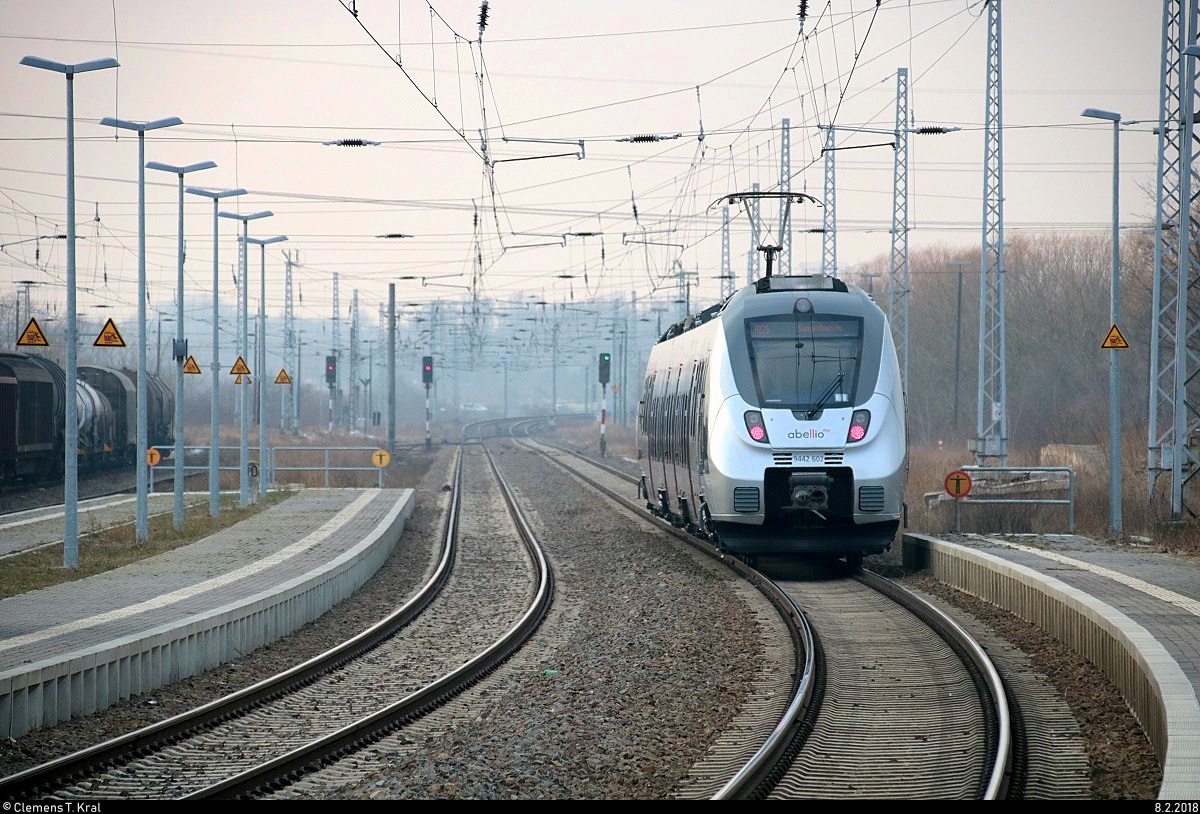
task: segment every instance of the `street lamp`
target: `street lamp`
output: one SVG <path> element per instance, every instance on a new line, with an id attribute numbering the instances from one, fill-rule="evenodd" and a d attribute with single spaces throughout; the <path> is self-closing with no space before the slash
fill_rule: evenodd
<path id="1" fill-rule="evenodd" d="M 266 401 L 263 384 L 266 372 L 265 281 L 265 246 L 271 244 L 288 240 L 287 236 L 275 236 L 266 239 L 245 238 L 246 242 L 260 246 L 260 297 L 258 323 L 257 360 L 258 373 L 256 390 L 259 406 L 259 439 L 260 471 L 258 496 L 263 498 L 266 494 L 268 481 L 270 477 L 267 465 L 267 444 Z"/>
<path id="2" fill-rule="evenodd" d="M 76 64 L 65 64 L 27 55 L 20 60 L 20 64 L 61 73 L 66 76 L 67 157 L 66 162 L 67 190 L 67 270 L 66 287 L 67 305 L 66 363 L 65 376 L 69 383 L 64 424 L 64 509 L 65 513 L 63 563 L 66 568 L 78 568 L 78 425 L 77 406 L 74 396 L 74 383 L 77 378 L 77 352 L 78 336 L 76 296 L 74 126 L 73 82 L 75 74 L 110 68 L 120 67 L 115 59 L 107 58 Z"/>
<path id="3" fill-rule="evenodd" d="M 176 364 L 175 399 L 175 442 L 174 453 L 175 463 L 174 486 L 174 527 L 177 532 L 183 530 L 183 443 L 184 427 L 183 414 L 184 380 L 183 367 L 187 356 L 184 331 L 184 309 L 183 300 L 184 278 L 184 174 L 217 167 L 213 161 L 206 161 L 180 166 L 151 161 L 146 164 L 146 168 L 175 173 L 178 177 L 178 244 L 177 267 L 177 331 L 173 354 Z"/>
<path id="4" fill-rule="evenodd" d="M 248 346 L 248 284 L 247 275 L 248 265 L 247 261 L 248 221 L 274 215 L 269 211 L 262 211 L 246 215 L 219 211 L 218 216 L 242 221 L 243 232 L 241 240 L 241 265 L 242 273 L 240 277 L 242 293 L 241 334 L 241 345 L 244 353 Z M 240 507 L 245 508 L 249 502 L 248 479 L 248 443 L 249 421 L 247 401 L 248 387 L 243 387 L 240 392 L 240 454 L 239 461 Z"/>
<path id="5" fill-rule="evenodd" d="M 246 190 L 241 188 L 217 191 L 212 191 L 200 188 L 189 187 L 185 190 L 190 194 L 210 198 L 213 202 L 213 230 L 212 353 L 211 365 L 212 377 L 211 408 L 211 430 L 209 462 L 210 517 L 219 516 L 219 384 L 220 379 L 219 346 L 218 252 L 219 246 L 219 230 L 218 213 L 219 201 L 224 198 L 246 194 Z"/>
<path id="6" fill-rule="evenodd" d="M 137 491 L 137 505 L 135 535 L 137 541 L 145 541 L 148 537 L 148 482 L 146 461 L 148 434 L 146 318 L 145 219 L 145 132 L 183 123 L 177 116 L 142 123 L 105 116 L 101 121 L 101 125 L 135 131 L 138 135 L 138 332 L 137 425 L 136 481 Z"/>
<path id="7" fill-rule="evenodd" d="M 1119 392 L 1120 368 L 1118 348 L 1111 348 L 1109 372 L 1110 396 L 1110 517 L 1109 532 L 1112 537 L 1120 536 L 1122 531 L 1120 420 L 1120 400 Z M 1122 116 L 1118 113 L 1087 107 L 1080 115 L 1113 122 L 1112 261 L 1110 295 L 1110 317 L 1113 328 L 1117 327 L 1119 314 L 1119 130 Z"/>

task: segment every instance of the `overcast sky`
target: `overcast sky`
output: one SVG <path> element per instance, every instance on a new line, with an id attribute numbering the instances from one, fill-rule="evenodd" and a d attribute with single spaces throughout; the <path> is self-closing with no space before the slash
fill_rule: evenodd
<path id="1" fill-rule="evenodd" d="M 796 1 L 628 0 L 490 2 L 481 46 L 478 0 L 357 0 L 357 19 L 338 0 L 0 3 L 0 138 L 1 298 L 9 300 L 19 279 L 40 282 L 34 301 L 63 301 L 64 241 L 29 239 L 65 230 L 65 83 L 63 76 L 17 64 L 27 54 L 67 63 L 116 56 L 121 69 L 78 76 L 75 85 L 79 308 L 82 316 L 131 315 L 137 293 L 137 139 L 98 124 L 105 115 L 140 121 L 178 115 L 185 125 L 148 135 L 146 159 L 175 164 L 214 160 L 219 167 L 189 176 L 189 185 L 250 190 L 226 208 L 244 213 L 270 209 L 275 216 L 251 223 L 250 236 L 288 235 L 290 242 L 267 249 L 268 311 L 282 312 L 282 248 L 299 254 L 297 309 L 305 319 L 329 316 L 333 273 L 339 274 L 343 309 L 356 288 L 365 319 L 372 319 L 395 281 L 400 302 L 465 297 L 479 256 L 482 296 L 578 302 L 636 291 L 640 301 L 674 299 L 673 273 L 699 272 L 692 304 L 714 302 L 720 287 L 720 196 L 780 183 L 780 120 L 792 121 L 792 187 L 822 197 L 821 124 L 836 123 L 841 146 L 887 143 L 891 136 L 850 130 L 894 128 L 896 69 L 909 67 L 913 124 L 960 126 L 959 133 L 910 139 L 910 245 L 980 246 L 986 11 L 971 0 L 843 0 L 809 3 L 802 36 Z M 1134 120 L 1156 118 L 1162 5 L 1148 0 L 1003 0 L 1006 231 L 1109 228 L 1112 126 L 1079 118 L 1083 107 L 1108 108 Z M 843 270 L 888 251 L 892 200 L 892 150 L 868 147 L 838 153 L 839 265 Z M 175 312 L 176 177 L 147 170 L 147 271 L 151 308 Z M 186 196 L 187 304 L 198 325 L 207 318 L 212 286 L 212 206 L 207 200 Z M 1122 135 L 1122 221 L 1131 228 L 1152 218 L 1155 144 L 1147 124 Z M 794 271 L 820 266 L 820 237 L 799 231 L 821 225 L 821 210 L 811 204 L 795 214 Z M 221 294 L 232 299 L 237 226 L 221 221 Z M 750 239 L 744 214 L 734 210 L 732 265 L 740 284 L 745 278 Z M 382 142 L 358 148 L 323 145 L 341 137 Z M 254 250 L 251 307 L 257 308 L 258 250 Z M 650 134 L 676 138 L 644 144 L 620 140 Z M 409 233 L 410 239 L 378 240 L 383 233 Z M 767 224 L 776 224 L 774 207 L 763 204 Z"/>

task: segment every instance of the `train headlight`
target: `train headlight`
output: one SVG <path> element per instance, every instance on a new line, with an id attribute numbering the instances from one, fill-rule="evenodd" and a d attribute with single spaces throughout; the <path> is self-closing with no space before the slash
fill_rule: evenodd
<path id="1" fill-rule="evenodd" d="M 757 442 L 767 444 L 769 440 L 761 412 L 756 410 L 750 410 L 745 413 L 744 418 L 750 438 Z"/>
<path id="2" fill-rule="evenodd" d="M 847 438 L 847 443 L 857 442 L 863 440 L 866 436 L 870 421 L 870 414 L 868 410 L 855 410 L 852 416 Z"/>

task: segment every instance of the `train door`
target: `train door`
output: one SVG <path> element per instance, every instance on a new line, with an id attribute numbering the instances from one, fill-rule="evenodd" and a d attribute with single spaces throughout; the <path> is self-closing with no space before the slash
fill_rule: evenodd
<path id="1" fill-rule="evenodd" d="M 657 486 L 669 495 L 671 488 L 668 481 L 668 471 L 671 467 L 669 462 L 670 452 L 670 437 L 669 433 L 670 419 L 671 368 L 667 367 L 664 371 L 664 379 L 661 388 L 656 388 L 656 420 L 658 441 L 656 458 L 659 462 L 661 477 Z"/>
<path id="2" fill-rule="evenodd" d="M 678 498 L 686 482 L 686 473 L 680 471 L 684 465 L 684 455 L 682 439 L 683 420 L 682 407 L 686 390 L 684 366 L 681 362 L 678 368 L 673 390 L 669 399 L 670 409 L 670 425 L 669 429 L 670 445 L 671 487 L 672 502 L 678 507 Z"/>
<path id="3" fill-rule="evenodd" d="M 699 460 L 696 448 L 696 415 L 700 407 L 699 388 L 699 375 L 700 363 L 697 359 L 692 365 L 685 402 L 685 409 L 681 417 L 684 464 L 688 476 L 687 483 L 689 518 L 694 521 L 698 510 L 697 491 L 696 464 Z"/>
<path id="4" fill-rule="evenodd" d="M 696 411 L 696 424 L 695 434 L 697 446 L 697 472 L 701 477 L 700 488 L 703 492 L 703 477 L 708 471 L 707 416 L 707 369 L 708 363 L 707 360 L 700 362 L 697 389 L 699 402 Z"/>
<path id="5" fill-rule="evenodd" d="M 655 486 L 655 478 L 653 465 L 656 452 L 656 443 L 655 422 L 656 406 L 654 389 L 656 374 L 652 371 L 646 378 L 643 390 L 642 400 L 639 406 L 639 426 L 640 436 L 639 455 L 646 478 L 647 500 L 656 493 Z"/>

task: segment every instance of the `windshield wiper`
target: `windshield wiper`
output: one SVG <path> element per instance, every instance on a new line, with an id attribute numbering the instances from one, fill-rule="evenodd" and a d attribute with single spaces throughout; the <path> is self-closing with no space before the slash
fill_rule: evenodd
<path id="1" fill-rule="evenodd" d="M 811 421 L 819 414 L 841 386 L 845 375 L 840 371 L 831 383 L 821 395 L 814 406 L 806 412 L 806 418 Z"/>

